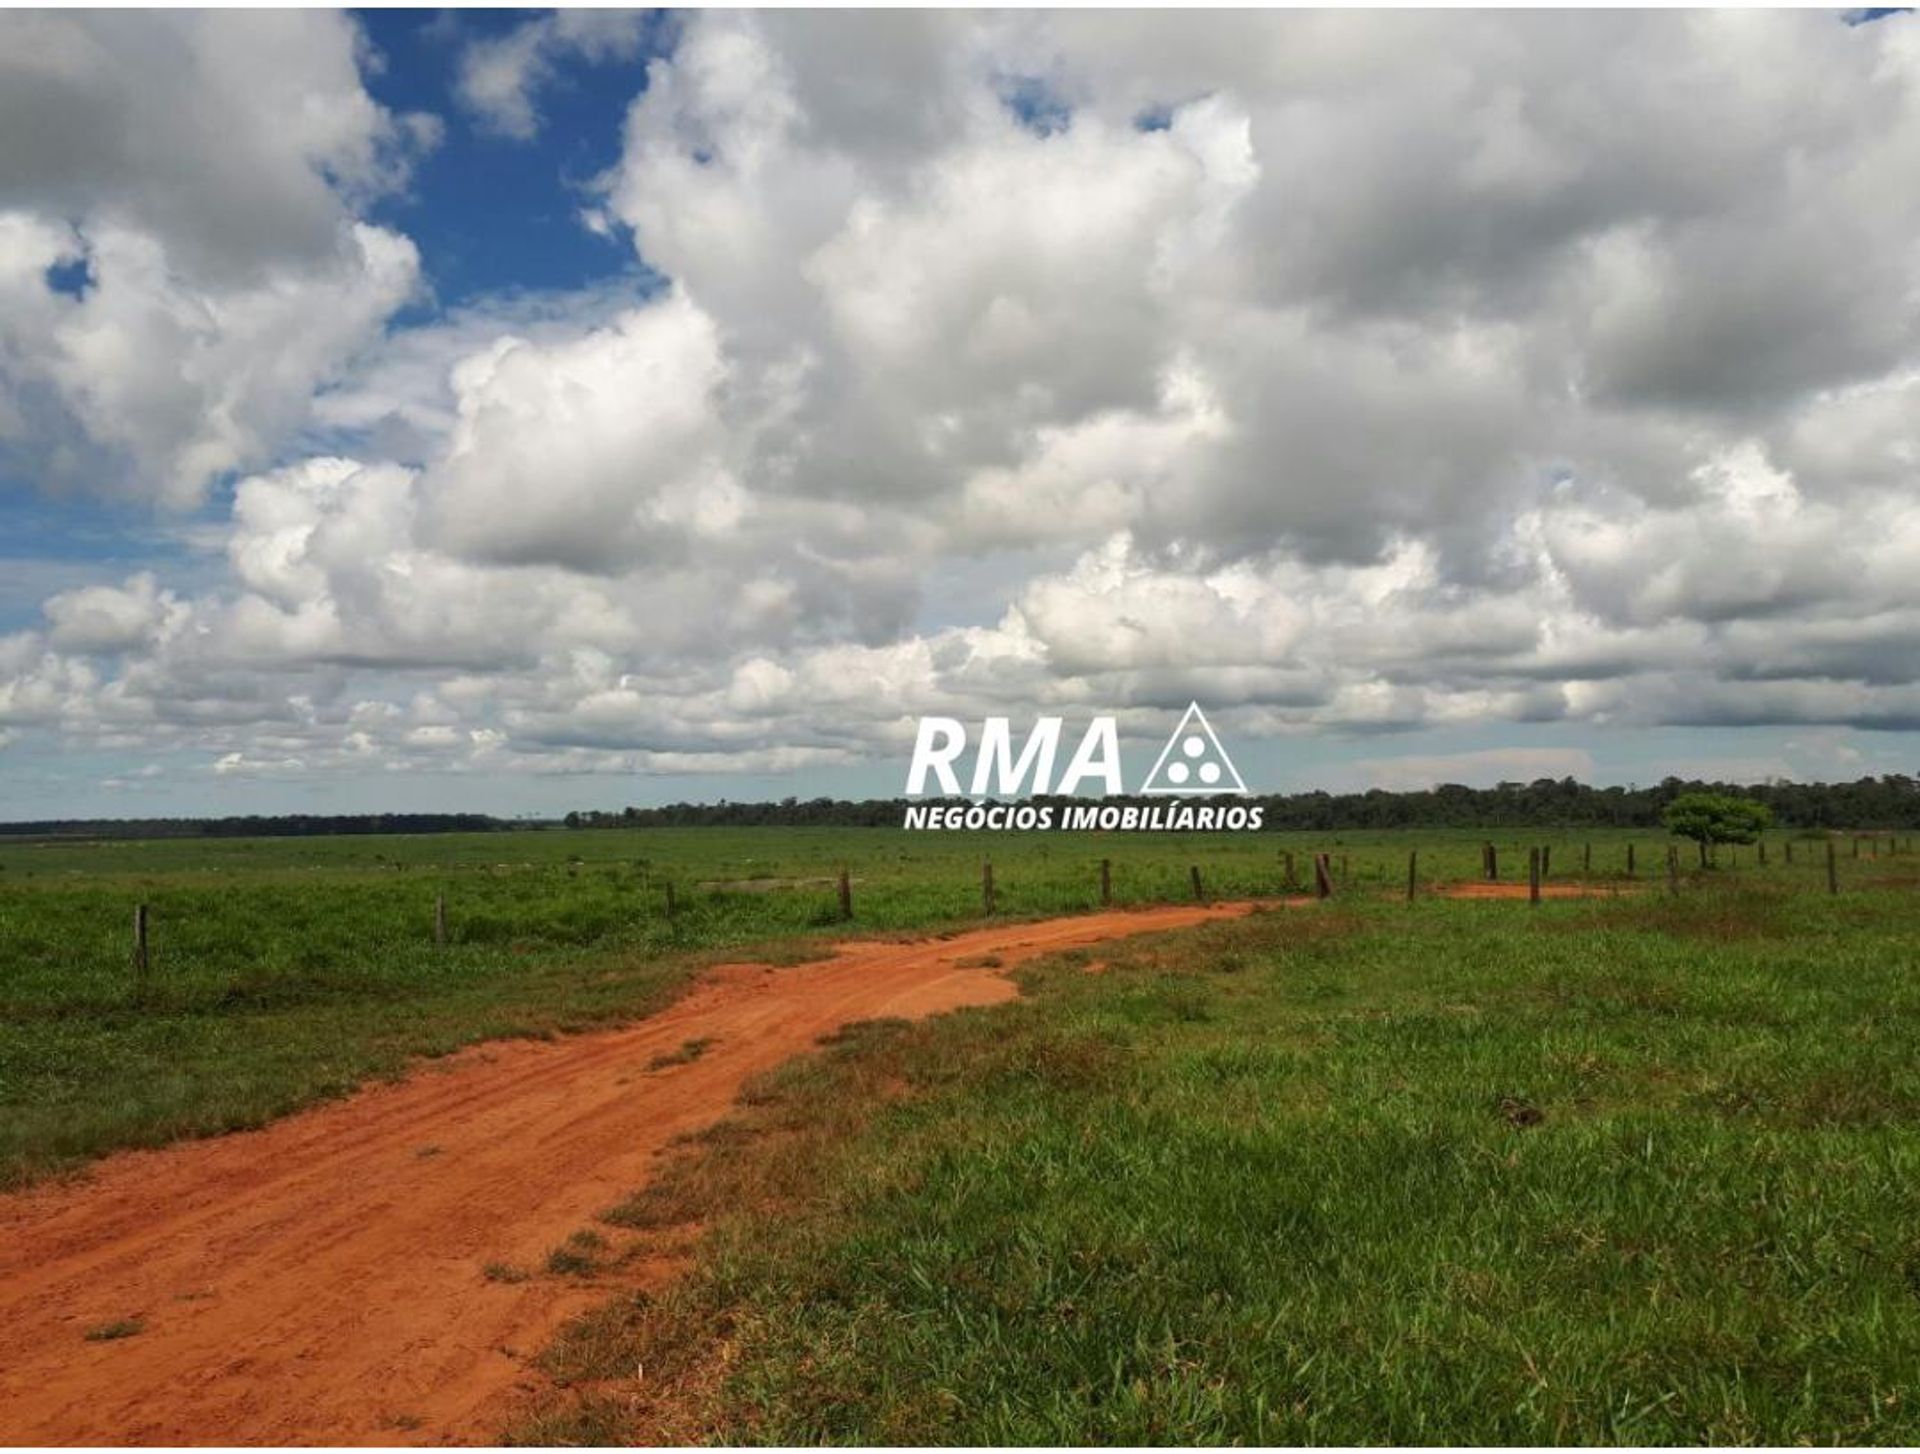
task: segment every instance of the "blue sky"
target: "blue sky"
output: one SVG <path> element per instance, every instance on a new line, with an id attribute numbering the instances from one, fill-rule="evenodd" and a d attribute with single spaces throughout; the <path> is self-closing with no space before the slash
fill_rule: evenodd
<path id="1" fill-rule="evenodd" d="M 1130 762 L 1198 697 L 1256 788 L 1401 786 L 1565 774 L 1602 782 L 1912 772 L 1920 712 L 1920 517 L 1910 476 L 1920 344 L 1910 274 L 1920 97 L 1903 11 L 1844 26 L 1820 15 L 1197 19 L 945 14 L 648 15 L 393 11 L 70 17 L 93 67 L 59 69 L 45 32 L 0 51 L 0 662 L 0 818 L 463 807 L 518 813 L 679 799 L 896 792 L 917 714 L 1126 713 Z M 1444 45 L 1473 85 L 1449 89 L 1418 59 Z M 42 155 L 55 116 L 77 142 Z"/>
<path id="2" fill-rule="evenodd" d="M 671 21 L 663 16 L 647 25 L 646 49 L 638 57 L 569 65 L 540 96 L 545 124 L 536 136 L 525 140 L 486 134 L 468 123 L 450 125 L 441 144 L 418 165 L 409 191 L 381 200 L 369 216 L 405 231 L 423 250 L 432 298 L 413 318 L 506 292 L 575 290 L 606 279 L 644 273 L 628 239 L 596 234 L 580 224 L 580 210 L 592 203 L 591 183 L 619 161 L 621 125 L 629 105 L 644 87 L 647 60 L 671 51 Z M 396 9 L 353 12 L 382 64 L 365 74 L 368 93 L 391 110 L 453 117 L 460 111 L 455 88 L 459 50 L 476 39 L 503 36 L 541 12 L 509 10 L 430 11 Z"/>

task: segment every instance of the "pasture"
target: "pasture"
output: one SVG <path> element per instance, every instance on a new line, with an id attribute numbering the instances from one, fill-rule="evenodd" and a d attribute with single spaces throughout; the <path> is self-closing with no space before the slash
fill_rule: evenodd
<path id="1" fill-rule="evenodd" d="M 1920 876 L 1830 896 L 1752 879 L 1628 897 L 1524 903 L 1361 898 L 1289 909 L 1023 970 L 1020 1002 L 925 1023 L 871 1022 L 749 1088 L 741 1112 L 686 1148 L 667 1174 L 604 1218 L 620 1245 L 611 1274 L 699 1231 L 692 1271 L 667 1286 L 615 1297 L 569 1330 L 545 1358 L 556 1386 L 515 1432 L 533 1442 L 703 1439 L 774 1444 L 1403 1444 L 1915 1443 L 1920 1429 Z"/>
<path id="2" fill-rule="evenodd" d="M 576 1030 L 656 1010 L 715 958 L 799 963 L 845 935 L 942 932 L 982 920 L 981 863 L 994 863 L 997 919 L 1068 915 L 1100 904 L 1102 859 L 1117 906 L 1189 899 L 1196 866 L 1208 897 L 1274 899 L 1255 916 L 1025 966 L 1020 1001 L 921 1022 L 871 1021 L 752 1083 L 732 1117 L 683 1144 L 663 1175 L 606 1211 L 578 1252 L 535 1276 L 582 1280 L 602 1302 L 544 1354 L 548 1385 L 510 1432 L 527 1439 L 923 1442 L 1913 1442 L 1920 1411 L 1920 857 L 1887 841 L 1840 839 L 1829 893 L 1825 840 L 1782 835 L 1669 878 L 1666 840 L 1653 835 L 1494 833 L 1503 882 L 1523 881 L 1529 849 L 1550 847 L 1551 886 L 1590 892 L 1540 903 L 1451 897 L 1480 878 L 1483 833 L 1040 836 L 691 829 L 141 843 L 0 843 L 0 1176 L 21 1185 L 111 1150 L 252 1125 L 475 1040 Z M 1305 885 L 1316 852 L 1336 868 L 1333 898 L 1284 901 L 1286 854 Z M 134 905 L 150 906 L 150 962 L 132 965 Z M 629 1273 L 688 1258 L 685 1275 L 638 1289 Z M 855 918 L 838 916 L 844 867 Z"/>
<path id="3" fill-rule="evenodd" d="M 1100 860 L 1109 859 L 1112 902 L 1119 906 L 1189 899 L 1194 866 L 1211 898 L 1281 894 L 1286 853 L 1302 885 L 1311 885 L 1310 854 L 1329 853 L 1343 899 L 1404 893 L 1409 851 L 1418 851 L 1421 891 L 1479 878 L 1482 833 L 1155 835 L 906 833 L 881 829 L 700 829 L 103 842 L 0 840 L 0 1185 L 17 1184 L 108 1150 L 248 1126 L 481 1038 L 567 1031 L 647 1012 L 667 1001 L 698 964 L 746 947 L 792 957 L 828 935 L 938 929 L 982 916 L 981 863 L 993 861 L 996 915 L 1013 918 L 1079 912 L 1100 903 Z M 1647 886 L 1664 874 L 1666 840 L 1652 834 L 1517 832 L 1496 832 L 1502 879 L 1524 878 L 1527 847 L 1550 847 L 1554 877 L 1621 885 L 1630 846 Z M 1786 836 L 1775 834 L 1767 881 L 1818 890 L 1825 882 L 1811 841 L 1785 866 Z M 1842 854 L 1843 884 L 1864 886 L 1900 862 Z M 131 924 L 136 904 L 150 906 L 150 967 L 135 972 Z M 840 923 L 835 875 L 848 871 L 855 919 Z M 446 944 L 435 944 L 435 904 L 446 901 Z M 1713 877 L 1763 872 L 1747 861 Z"/>

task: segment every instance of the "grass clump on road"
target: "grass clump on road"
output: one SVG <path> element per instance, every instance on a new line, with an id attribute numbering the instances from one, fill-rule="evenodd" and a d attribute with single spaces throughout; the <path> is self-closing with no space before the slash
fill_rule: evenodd
<path id="1" fill-rule="evenodd" d="M 1728 893 L 1543 904 L 1365 903 L 1275 913 L 1113 950 L 1097 976 L 1063 964 L 1028 973 L 1029 999 L 922 1024 L 875 1023 L 766 1079 L 741 1115 L 702 1139 L 615 1219 L 638 1228 L 708 1227 L 693 1273 L 660 1293 L 619 1301 L 573 1327 L 548 1357 L 559 1391 L 521 1433 L 534 1440 L 691 1438 L 771 1443 L 1912 1443 L 1920 1432 L 1920 975 L 1920 903 L 1908 892 L 1821 898 L 1747 886 Z"/>
<path id="2" fill-rule="evenodd" d="M 82 1336 L 86 1342 L 104 1342 L 117 1341 L 138 1335 L 145 1330 L 144 1318 L 121 1318 L 89 1328 Z"/>

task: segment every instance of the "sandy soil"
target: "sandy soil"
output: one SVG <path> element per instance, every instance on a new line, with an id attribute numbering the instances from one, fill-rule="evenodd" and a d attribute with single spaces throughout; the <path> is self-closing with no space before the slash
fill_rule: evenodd
<path id="1" fill-rule="evenodd" d="M 819 1037 L 860 1018 L 922 1015 L 1005 1000 L 1018 992 L 1000 971 L 1039 955 L 1234 915 L 1245 905 L 1175 906 L 986 928 L 932 941 L 851 943 L 830 959 L 781 969 L 744 965 L 715 969 L 669 1010 L 625 1029 L 546 1042 L 495 1042 L 422 1067 L 414 1075 L 251 1132 L 108 1158 L 84 1177 L 0 1198 L 0 1439 L 14 1443 L 376 1443 L 489 1441 L 530 1360 L 564 1320 L 608 1294 L 546 1275 L 513 1284 L 486 1279 L 489 1261 L 536 1269 L 565 1237 L 643 1183 L 670 1140 L 724 1117 L 746 1079 L 812 1047 Z M 706 1036 L 714 1043 L 692 1062 L 649 1071 L 649 1061 Z M 85 1332 L 122 1318 L 145 1323 L 133 1337 L 87 1342 Z"/>

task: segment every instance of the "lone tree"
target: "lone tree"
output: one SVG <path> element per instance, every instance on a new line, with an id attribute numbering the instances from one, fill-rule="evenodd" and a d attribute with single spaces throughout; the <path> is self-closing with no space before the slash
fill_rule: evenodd
<path id="1" fill-rule="evenodd" d="M 1707 863 L 1710 846 L 1720 843 L 1748 844 L 1755 842 L 1771 821 L 1771 810 L 1765 805 L 1753 800 L 1714 793 L 1694 792 L 1680 795 L 1671 801 L 1663 811 L 1664 822 L 1672 834 L 1697 841 L 1702 864 Z"/>

